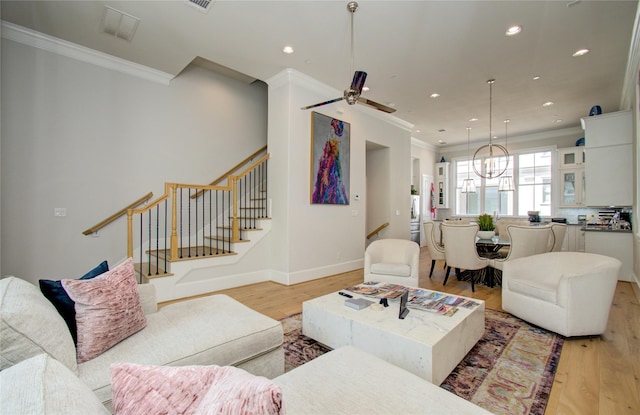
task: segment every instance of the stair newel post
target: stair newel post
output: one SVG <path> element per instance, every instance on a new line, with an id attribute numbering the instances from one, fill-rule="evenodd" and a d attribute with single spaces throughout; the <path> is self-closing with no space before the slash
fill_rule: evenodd
<path id="1" fill-rule="evenodd" d="M 177 184 L 168 184 L 171 189 L 172 204 L 171 221 L 171 227 L 170 250 L 171 260 L 176 261 L 178 258 L 178 247 L 177 224 Z"/>
<path id="2" fill-rule="evenodd" d="M 132 259 L 133 255 L 133 209 L 128 209 L 127 212 L 127 257 Z"/>
<path id="3" fill-rule="evenodd" d="M 240 238 L 239 226 L 238 209 L 238 176 L 231 176 L 232 190 L 232 236 L 231 241 L 238 241 Z"/>

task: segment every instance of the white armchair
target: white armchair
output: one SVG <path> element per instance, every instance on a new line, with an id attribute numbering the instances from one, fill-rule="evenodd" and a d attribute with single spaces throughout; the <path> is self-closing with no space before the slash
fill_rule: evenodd
<path id="1" fill-rule="evenodd" d="M 550 240 L 548 251 L 559 252 L 562 247 L 566 233 L 567 225 L 563 223 L 554 223 L 551 225 L 552 237 Z"/>
<path id="2" fill-rule="evenodd" d="M 372 281 L 393 283 L 407 286 L 418 287 L 419 279 L 419 265 L 420 247 L 414 242 L 409 240 L 395 239 L 383 239 L 372 242 L 366 249 L 364 259 L 364 281 Z"/>
<path id="3" fill-rule="evenodd" d="M 567 337 L 573 336 L 598 335 L 605 331 L 621 265 L 620 261 L 614 258 L 595 254 L 575 252 L 551 252 L 543 254 L 525 257 L 504 263 L 502 287 L 502 309 L 528 322 Z"/>

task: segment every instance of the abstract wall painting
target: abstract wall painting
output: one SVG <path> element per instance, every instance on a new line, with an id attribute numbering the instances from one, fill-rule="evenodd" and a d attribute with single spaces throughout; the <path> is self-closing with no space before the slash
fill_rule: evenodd
<path id="1" fill-rule="evenodd" d="M 349 205 L 350 161 L 350 124 L 342 121 L 316 112 L 312 112 L 311 163 L 311 204 L 328 204 Z"/>

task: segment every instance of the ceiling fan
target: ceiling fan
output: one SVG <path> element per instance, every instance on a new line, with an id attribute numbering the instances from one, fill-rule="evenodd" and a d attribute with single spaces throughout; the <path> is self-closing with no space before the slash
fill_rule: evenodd
<path id="1" fill-rule="evenodd" d="M 346 100 L 349 105 L 360 103 L 387 113 L 392 113 L 396 111 L 396 109 L 387 106 L 367 99 L 360 96 L 364 86 L 367 75 L 367 73 L 363 71 L 355 71 L 352 82 L 349 88 L 345 89 L 342 97 L 300 108 L 304 110 L 313 108 L 325 105 L 339 101 Z M 351 14 L 351 70 L 353 71 L 354 50 L 353 17 L 358 8 L 358 3 L 354 1 L 347 3 L 347 9 Z"/>

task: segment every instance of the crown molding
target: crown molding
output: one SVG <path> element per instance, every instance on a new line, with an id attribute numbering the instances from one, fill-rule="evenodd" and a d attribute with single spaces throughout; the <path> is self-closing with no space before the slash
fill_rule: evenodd
<path id="1" fill-rule="evenodd" d="M 509 143 L 511 144 L 515 143 L 538 142 L 542 140 L 584 134 L 584 131 L 579 127 L 572 127 L 568 128 L 558 129 L 518 136 L 509 137 Z M 465 151 L 467 150 L 467 142 L 464 143 L 438 147 L 440 153 L 446 152 Z M 478 140 L 474 141 L 471 141 L 471 145 L 483 144 Z M 486 138 L 483 143 L 487 143 Z"/>
<path id="2" fill-rule="evenodd" d="M 94 65 L 123 73 L 165 85 L 169 85 L 170 81 L 173 79 L 173 75 L 142 65 L 138 64 L 54 37 L 5 21 L 1 21 L 2 38 L 14 41 L 29 46 Z"/>
<path id="3" fill-rule="evenodd" d="M 411 144 L 414 146 L 418 147 L 432 151 L 439 151 L 440 148 L 432 144 L 426 142 L 420 139 L 413 137 L 411 137 Z"/>

